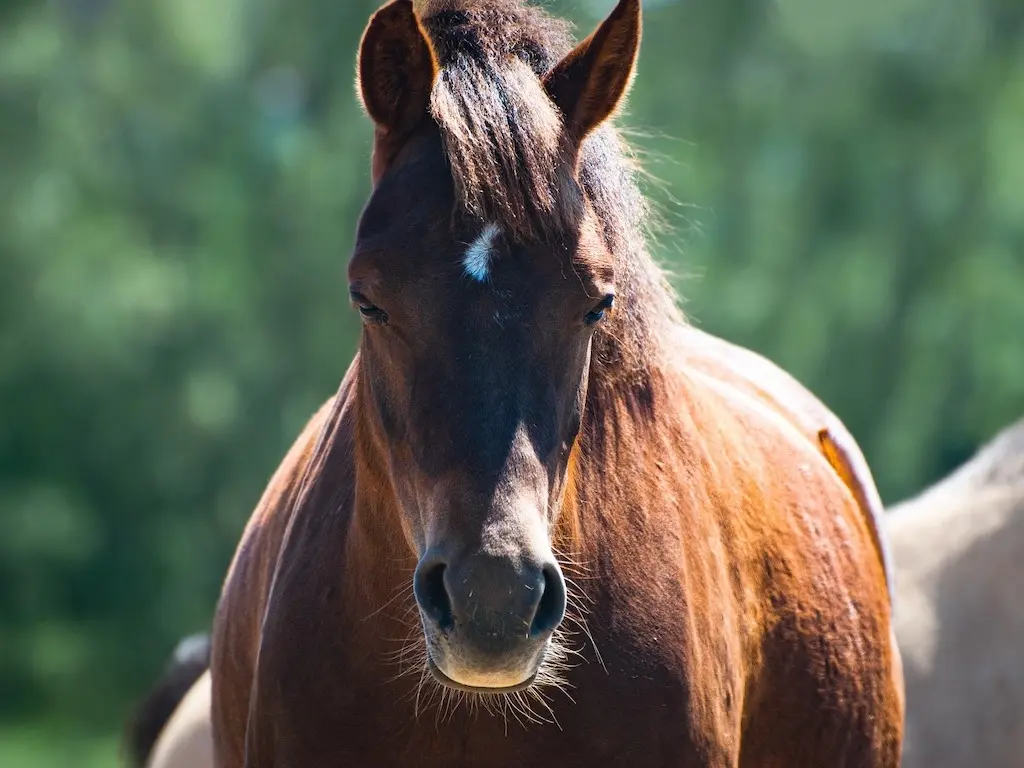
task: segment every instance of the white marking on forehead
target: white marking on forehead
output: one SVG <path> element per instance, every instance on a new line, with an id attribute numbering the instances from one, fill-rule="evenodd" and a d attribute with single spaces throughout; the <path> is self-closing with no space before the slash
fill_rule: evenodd
<path id="1" fill-rule="evenodd" d="M 493 223 L 487 225 L 466 251 L 463 258 L 463 265 L 466 272 L 470 277 L 479 282 L 483 282 L 487 280 L 490 261 L 493 251 L 494 241 L 500 233 L 499 227 Z"/>

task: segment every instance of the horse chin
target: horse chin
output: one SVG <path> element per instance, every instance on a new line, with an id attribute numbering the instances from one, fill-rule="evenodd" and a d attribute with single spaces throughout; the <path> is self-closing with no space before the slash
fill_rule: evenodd
<path id="1" fill-rule="evenodd" d="M 537 664 L 535 670 L 519 682 L 511 681 L 509 676 L 505 674 L 477 673 L 473 674 L 459 675 L 465 682 L 455 679 L 444 672 L 435 662 L 432 656 L 428 651 L 427 665 L 430 672 L 435 681 L 444 686 L 465 693 L 488 695 L 508 694 L 529 689 L 536 681 L 542 664 Z"/>

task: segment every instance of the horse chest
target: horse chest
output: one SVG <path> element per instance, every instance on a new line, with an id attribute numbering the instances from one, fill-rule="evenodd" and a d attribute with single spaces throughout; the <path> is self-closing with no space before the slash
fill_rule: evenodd
<path id="1" fill-rule="evenodd" d="M 334 674 L 351 675 L 347 686 L 325 674 L 296 674 L 292 679 L 305 682 L 292 693 L 286 680 L 277 690 L 276 702 L 265 711 L 277 734 L 272 765 L 355 765 L 364 768 L 388 768 L 392 766 L 520 768 L 525 765 L 591 766 L 597 764 L 658 768 L 735 765 L 733 745 L 738 722 L 710 721 L 694 712 L 692 684 L 682 669 L 653 669 L 649 665 L 621 663 L 604 668 L 591 661 L 570 671 L 568 691 L 543 690 L 544 700 L 528 695 L 473 700 L 443 691 L 418 675 L 397 679 L 336 666 Z M 322 685 L 310 685 L 317 678 Z"/>
<path id="2" fill-rule="evenodd" d="M 597 764 L 660 768 L 733 765 L 724 742 L 713 748 L 711 738 L 694 738 L 685 707 L 678 701 L 651 702 L 640 688 L 626 701 L 590 706 L 552 703 L 553 715 L 535 702 L 520 700 L 492 704 L 493 712 L 480 711 L 479 705 L 468 711 L 467 701 L 456 706 L 451 700 L 434 703 L 419 712 L 391 701 L 379 701 L 376 706 L 351 711 L 342 721 L 328 730 L 305 734 L 293 744 L 281 744 L 275 765 L 354 765 L 370 768 L 416 765 L 425 768 L 483 767 L 492 768 L 521 768 L 525 765 L 591 766 Z M 309 744 L 316 744 L 315 754 L 307 750 Z"/>

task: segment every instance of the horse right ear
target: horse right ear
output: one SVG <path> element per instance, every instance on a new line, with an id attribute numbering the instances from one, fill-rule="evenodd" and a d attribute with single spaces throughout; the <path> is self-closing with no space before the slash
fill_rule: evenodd
<path id="1" fill-rule="evenodd" d="M 374 177 L 375 182 L 401 143 L 428 116 L 430 96 L 437 68 L 434 52 L 414 11 L 412 0 L 393 0 L 373 15 L 362 37 L 358 57 L 357 89 L 365 110 L 375 124 Z"/>

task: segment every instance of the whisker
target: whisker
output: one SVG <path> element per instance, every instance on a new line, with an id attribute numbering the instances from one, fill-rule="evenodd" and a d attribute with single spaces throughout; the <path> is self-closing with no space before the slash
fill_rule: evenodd
<path id="1" fill-rule="evenodd" d="M 540 689 L 531 688 L 526 692 L 545 709 L 550 716 L 550 722 L 556 725 L 560 731 L 563 730 L 555 714 L 550 701 Z"/>
<path id="2" fill-rule="evenodd" d="M 424 684 L 429 672 L 428 668 L 424 666 L 421 672 L 420 678 L 415 690 L 415 695 L 414 718 L 418 723 L 421 704 L 421 696 L 424 686 Z"/>
<path id="3" fill-rule="evenodd" d="M 400 599 L 412 596 L 413 592 L 413 587 L 411 582 L 399 588 L 391 598 L 361 620 L 365 621 L 379 614 Z"/>
<path id="4" fill-rule="evenodd" d="M 585 592 L 572 578 L 563 576 L 566 584 L 566 595 L 567 607 L 573 609 L 570 613 L 567 609 L 566 615 L 562 622 L 570 622 L 579 629 L 589 641 L 594 650 L 596 659 L 607 675 L 608 672 L 606 664 L 589 627 L 586 617 L 590 612 L 590 608 L 581 601 L 585 600 L 592 605 L 596 604 L 594 599 Z M 564 636 L 564 629 L 560 629 L 559 636 Z M 582 654 L 578 654 L 582 659 Z"/>

